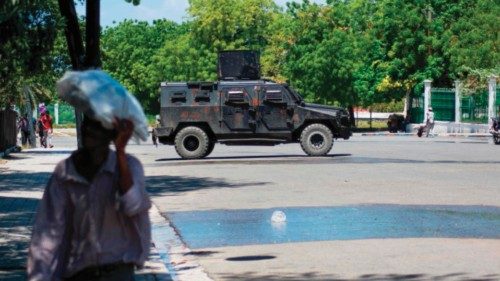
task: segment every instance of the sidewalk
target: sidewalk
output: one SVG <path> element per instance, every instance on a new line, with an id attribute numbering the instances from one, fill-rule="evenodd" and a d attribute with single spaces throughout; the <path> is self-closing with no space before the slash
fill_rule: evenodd
<path id="1" fill-rule="evenodd" d="M 25 271 L 27 252 L 33 222 L 39 200 L 43 193 L 44 188 L 56 163 L 69 155 L 70 150 L 48 150 L 34 149 L 19 153 L 11 154 L 7 160 L 0 162 L 0 257 L 0 280 L 9 281 L 18 281 L 26 279 Z M 152 242 L 151 254 L 143 269 L 136 272 L 136 281 L 159 281 L 172 280 L 172 279 L 160 255 Z M 155 227 L 154 220 L 152 227 Z"/>

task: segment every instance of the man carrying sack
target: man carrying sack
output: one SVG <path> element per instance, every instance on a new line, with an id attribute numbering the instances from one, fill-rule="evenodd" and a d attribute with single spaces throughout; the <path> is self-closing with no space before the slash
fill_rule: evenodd
<path id="1" fill-rule="evenodd" d="M 151 233 L 148 213 L 151 203 L 145 189 L 145 180 L 142 164 L 134 157 L 125 153 L 127 143 L 138 127 L 145 125 L 136 123 L 141 119 L 134 119 L 135 123 L 125 115 L 111 111 L 103 112 L 92 106 L 92 101 L 84 102 L 86 97 L 92 99 L 92 94 L 107 95 L 111 97 L 101 97 L 100 104 L 110 101 L 116 102 L 116 92 L 118 88 L 112 89 L 106 86 L 110 77 L 103 73 L 94 71 L 94 78 L 86 73 L 77 74 L 73 73 L 63 78 L 58 84 L 59 95 L 74 105 L 72 98 L 77 97 L 84 115 L 81 129 L 82 133 L 82 147 L 77 150 L 68 158 L 58 163 L 46 188 L 38 210 L 32 235 L 27 264 L 28 280 L 53 280 L 88 281 L 115 280 L 125 281 L 134 280 L 134 268 L 143 265 L 149 253 Z M 97 84 L 103 82 L 105 87 L 90 88 L 85 86 L 88 82 L 92 85 L 96 84 L 95 78 L 102 78 Z M 130 99 L 128 92 L 122 93 L 123 103 L 118 104 L 123 107 Z M 105 122 L 114 116 L 111 126 Z M 137 113 L 138 108 L 132 107 L 131 113 Z M 110 142 L 114 142 L 115 150 L 110 149 Z M 137 134 L 142 138 L 144 131 Z"/>

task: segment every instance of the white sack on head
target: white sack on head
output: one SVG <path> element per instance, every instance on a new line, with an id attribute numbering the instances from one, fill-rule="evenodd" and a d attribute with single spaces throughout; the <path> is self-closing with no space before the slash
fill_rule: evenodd
<path id="1" fill-rule="evenodd" d="M 95 70 L 81 71 L 82 72 L 68 71 L 57 83 L 57 90 L 59 97 L 75 107 L 90 117 L 101 122 L 104 127 L 109 129 L 113 129 L 113 122 L 115 118 L 132 120 L 134 127 L 134 136 L 146 141 L 148 137 L 148 129 L 147 120 L 141 106 L 135 97 L 131 94 L 119 83 L 103 71 Z"/>

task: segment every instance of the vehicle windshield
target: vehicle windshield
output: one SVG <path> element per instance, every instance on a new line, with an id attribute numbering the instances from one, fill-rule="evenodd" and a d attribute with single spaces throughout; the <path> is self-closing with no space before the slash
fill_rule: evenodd
<path id="1" fill-rule="evenodd" d="M 299 93 L 298 93 L 292 88 L 288 85 L 284 85 L 285 88 L 291 93 L 295 100 L 299 103 L 303 102 L 304 100 L 300 95 Z"/>

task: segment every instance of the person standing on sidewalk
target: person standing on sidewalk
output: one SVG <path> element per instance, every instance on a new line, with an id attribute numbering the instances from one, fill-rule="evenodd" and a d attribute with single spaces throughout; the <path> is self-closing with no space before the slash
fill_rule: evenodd
<path id="1" fill-rule="evenodd" d="M 44 127 L 42 121 L 42 116 L 46 113 L 42 112 L 36 123 L 36 133 L 38 133 L 39 138 L 40 142 L 40 146 L 45 148 L 47 147 L 46 143 L 46 139 L 44 137 Z"/>
<path id="2" fill-rule="evenodd" d="M 53 125 L 53 121 L 48 110 L 46 110 L 42 115 L 40 121 L 42 122 L 43 128 L 43 133 L 44 143 L 45 143 L 44 147 L 46 147 L 53 148 L 52 141 Z"/>
<path id="3" fill-rule="evenodd" d="M 27 144 L 30 144 L 31 146 L 30 139 L 30 124 L 28 120 L 27 114 L 25 114 L 19 119 L 18 126 L 18 130 L 20 130 L 21 136 L 21 140 L 22 146 L 23 148 L 27 146 Z"/>
<path id="4" fill-rule="evenodd" d="M 28 280 L 32 281 L 45 280 L 91 281 L 116 280 L 125 281 L 134 280 L 134 266 L 142 266 L 149 253 L 151 233 L 148 210 L 152 205 L 145 189 L 145 179 L 142 165 L 136 158 L 125 153 L 125 147 L 133 132 L 134 124 L 127 120 L 115 120 L 114 130 L 105 129 L 100 122 L 85 115 L 81 127 L 83 148 L 76 150 L 70 157 L 58 163 L 46 188 L 37 213 L 29 249 L 27 268 Z M 115 145 L 115 151 L 110 149 L 111 140 Z"/>
<path id="5" fill-rule="evenodd" d="M 429 136 L 430 133 L 432 136 L 434 125 L 434 113 L 432 107 L 429 107 L 427 114 L 426 121 L 426 137 L 430 137 Z"/>

